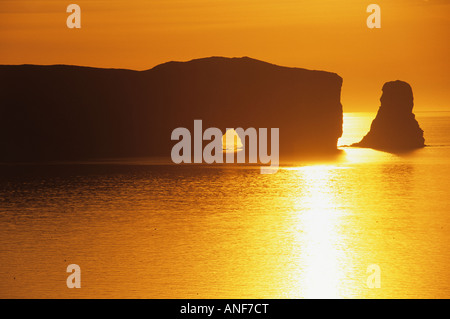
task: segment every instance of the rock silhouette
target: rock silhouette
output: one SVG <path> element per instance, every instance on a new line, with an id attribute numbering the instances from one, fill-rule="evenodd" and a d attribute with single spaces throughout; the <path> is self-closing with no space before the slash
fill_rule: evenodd
<path id="1" fill-rule="evenodd" d="M 342 78 L 334 73 L 278 66 L 246 57 L 240 58 L 211 57 L 184 62 L 168 62 L 145 71 L 93 68 L 61 65 L 47 66 L 26 65 L 10 66 L 0 66 L 0 162 L 15 162 L 92 159 L 120 157 L 170 156 L 171 147 L 177 142 L 171 140 L 171 131 L 178 127 L 185 127 L 193 131 L 194 119 L 202 119 L 204 128 L 216 127 L 225 132 L 227 128 L 280 128 L 280 159 L 285 154 L 298 156 L 336 151 L 338 138 L 342 135 L 342 106 L 340 100 Z"/>
<path id="2" fill-rule="evenodd" d="M 398 151 L 409 150 L 424 147 L 424 142 L 423 131 L 420 127 L 412 111 L 413 107 L 413 94 L 411 86 L 405 82 L 399 80 L 385 83 L 382 89 L 383 93 L 380 99 L 381 104 L 376 117 L 373 121 L 369 133 L 359 142 L 351 146 L 365 147 L 389 151 Z"/>

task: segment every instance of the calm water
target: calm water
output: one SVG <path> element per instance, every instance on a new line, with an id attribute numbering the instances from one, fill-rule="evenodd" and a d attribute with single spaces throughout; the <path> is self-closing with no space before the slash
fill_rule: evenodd
<path id="1" fill-rule="evenodd" d="M 450 298 L 450 200 L 448 194 L 450 187 L 450 113 L 416 113 L 429 147 L 406 154 L 396 155 L 365 149 L 344 148 L 341 156 L 335 160 L 319 163 L 302 163 L 282 169 L 274 175 L 261 175 L 257 167 L 203 167 L 147 164 L 143 161 L 132 164 L 104 164 L 0 166 L 0 297 L 57 298 L 316 298 Z M 341 146 L 357 141 L 367 132 L 374 114 L 346 113 Z M 68 289 L 66 267 L 73 262 L 81 267 L 81 289 Z M 367 267 L 373 263 L 381 267 L 381 289 L 367 288 Z"/>

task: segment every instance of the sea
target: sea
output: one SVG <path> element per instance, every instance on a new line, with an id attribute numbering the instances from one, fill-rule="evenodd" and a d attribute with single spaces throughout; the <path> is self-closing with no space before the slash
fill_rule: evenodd
<path id="1" fill-rule="evenodd" d="M 426 148 L 395 154 L 368 149 L 341 146 L 358 142 L 368 131 L 376 113 L 344 113 L 344 133 L 339 142 L 341 153 L 334 159 L 306 161 L 280 167 L 276 174 L 261 175 L 259 167 L 250 166 L 172 165 L 148 159 L 118 160 L 95 162 L 0 165 L 0 298 L 136 298 L 167 299 L 232 298 L 236 299 L 363 298 L 450 298 L 450 112 L 416 112 L 416 117 L 425 133 Z M 81 288 L 68 288 L 68 265 L 79 265 Z"/>

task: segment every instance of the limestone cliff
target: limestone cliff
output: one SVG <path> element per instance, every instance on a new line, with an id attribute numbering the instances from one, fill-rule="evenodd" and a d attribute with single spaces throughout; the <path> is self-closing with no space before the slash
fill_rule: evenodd
<path id="1" fill-rule="evenodd" d="M 193 128 L 194 119 L 202 119 L 204 127 L 218 127 L 224 132 L 226 128 L 280 128 L 280 155 L 291 154 L 298 156 L 308 153 L 332 152 L 336 150 L 337 142 L 342 133 L 342 109 L 340 98 L 342 79 L 335 73 L 278 66 L 249 58 L 231 58 L 213 57 L 185 62 L 169 62 L 145 71 L 137 71 L 114 69 L 102 69 L 61 65 L 49 66 L 24 65 L 18 66 L 0 66 L 0 161 L 70 160 L 112 157 L 169 156 L 174 143 L 171 139 L 171 131 L 178 127 Z"/>

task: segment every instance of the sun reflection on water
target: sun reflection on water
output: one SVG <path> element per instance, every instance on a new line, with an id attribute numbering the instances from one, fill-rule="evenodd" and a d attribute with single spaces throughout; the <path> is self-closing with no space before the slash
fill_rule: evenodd
<path id="1" fill-rule="evenodd" d="M 297 256 L 295 272 L 291 277 L 295 282 L 293 290 L 289 293 L 290 297 L 313 298 L 343 298 L 341 283 L 346 276 L 343 262 L 346 258 L 345 252 L 342 248 L 345 244 L 342 235 L 340 222 L 342 215 L 338 205 L 332 183 L 333 171 L 340 168 L 329 165 L 316 165 L 297 168 L 288 168 L 294 175 L 304 185 L 302 194 L 295 199 L 294 206 L 296 216 L 295 221 L 297 229 L 293 254 Z"/>

